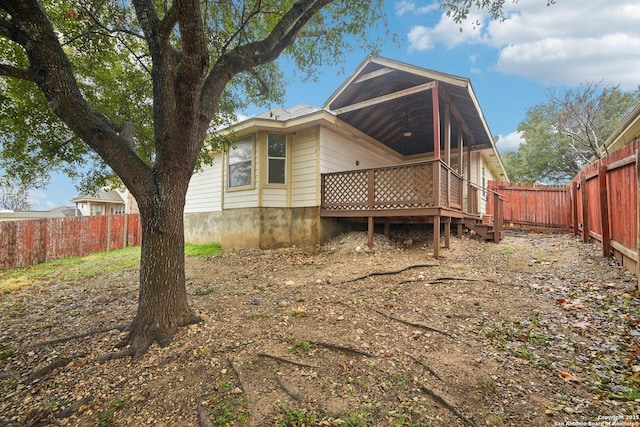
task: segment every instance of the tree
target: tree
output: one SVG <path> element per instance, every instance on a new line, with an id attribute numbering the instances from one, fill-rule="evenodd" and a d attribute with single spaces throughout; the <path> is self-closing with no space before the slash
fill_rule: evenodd
<path id="1" fill-rule="evenodd" d="M 135 197 L 141 213 L 142 241 L 138 310 L 124 344 L 130 346 L 123 354 L 142 355 L 153 342 L 167 346 L 178 328 L 199 320 L 189 307 L 185 288 L 183 211 L 188 183 L 199 159 L 211 125 L 230 118 L 239 94 L 262 102 L 278 98 L 281 93 L 277 68 L 269 65 L 286 49 L 301 67 L 311 71 L 319 64 L 340 61 L 354 38 L 366 44 L 364 29 L 381 18 L 382 1 L 355 0 L 241 1 L 218 2 L 182 0 L 171 3 L 148 0 L 116 1 L 77 1 L 72 7 L 68 1 L 0 0 L 0 30 L 2 59 L 0 75 L 4 76 L 4 101 L 16 109 L 3 109 L 4 125 L 21 136 L 9 142 L 3 136 L 3 157 L 14 172 L 29 181 L 30 177 L 66 160 L 72 169 L 90 159 L 108 165 Z M 28 110 L 46 113 L 39 120 Z M 6 118 L 18 112 L 20 117 Z"/>
<path id="2" fill-rule="evenodd" d="M 281 75 L 274 60 L 284 52 L 312 77 L 319 64 L 338 64 L 358 42 L 371 51 L 378 43 L 369 41 L 364 29 L 384 19 L 382 0 L 236 0 L 218 1 L 177 0 L 173 1 L 141 0 L 0 0 L 0 94 L 4 108 L 0 109 L 1 166 L 25 182 L 59 167 L 70 175 L 80 175 L 87 161 L 96 166 L 84 174 L 89 185 L 101 182 L 113 171 L 136 198 L 141 213 L 142 239 L 138 309 L 126 339 L 121 344 L 129 347 L 121 354 L 142 355 L 152 343 L 167 345 L 178 328 L 199 320 L 188 305 L 185 284 L 183 211 L 188 183 L 197 164 L 207 158 L 201 154 L 205 145 L 222 142 L 208 137 L 210 128 L 230 121 L 236 108 L 244 102 L 266 102 L 280 99 L 282 91 Z M 488 2 L 474 1 L 479 7 Z"/>
<path id="3" fill-rule="evenodd" d="M 6 177 L 0 177 L 0 209 L 5 209 L 15 211 L 23 211 L 29 209 L 29 193 L 27 189 L 12 181 Z"/>
<path id="4" fill-rule="evenodd" d="M 548 183 L 557 183 L 569 180 L 578 174 L 587 164 L 608 154 L 605 144 L 606 140 L 632 108 L 640 102 L 640 89 L 633 92 L 623 92 L 616 86 L 610 86 L 599 83 L 587 83 L 576 88 L 560 91 L 556 89 L 549 92 L 548 101 L 537 105 L 527 110 L 525 119 L 517 126 L 524 140 L 517 151 L 507 151 L 504 155 L 504 164 L 511 179 L 526 182 L 538 181 Z"/>

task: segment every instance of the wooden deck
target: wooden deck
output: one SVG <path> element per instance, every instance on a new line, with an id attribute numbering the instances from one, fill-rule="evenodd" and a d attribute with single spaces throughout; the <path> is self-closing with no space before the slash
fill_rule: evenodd
<path id="1" fill-rule="evenodd" d="M 445 247 L 449 248 L 451 223 L 457 225 L 457 230 L 460 235 L 464 226 L 472 228 L 484 237 L 499 241 L 502 235 L 501 229 L 492 234 L 493 230 L 481 223 L 478 207 L 478 188 L 467 182 L 465 203 L 465 179 L 440 159 L 397 166 L 322 174 L 321 181 L 321 217 L 343 218 L 348 220 L 367 219 L 368 225 L 370 246 L 373 240 L 373 229 L 376 222 L 385 224 L 385 233 L 388 234 L 390 223 L 434 223 L 434 257 L 439 258 L 440 240 L 440 225 L 444 223 Z"/>

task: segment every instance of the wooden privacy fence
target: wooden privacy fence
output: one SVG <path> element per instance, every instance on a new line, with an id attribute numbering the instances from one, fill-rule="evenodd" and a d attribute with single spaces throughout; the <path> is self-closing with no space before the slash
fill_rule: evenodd
<path id="1" fill-rule="evenodd" d="M 640 140 L 636 140 L 605 158 L 585 168 L 570 184 L 572 216 L 571 226 L 575 235 L 581 235 L 584 242 L 594 239 L 601 242 L 604 257 L 613 255 L 628 269 L 640 276 L 639 259 L 640 238 L 638 192 L 639 187 L 638 183 L 640 166 Z"/>
<path id="2" fill-rule="evenodd" d="M 78 217 L 52 218 L 35 220 L 13 221 L 0 222 L 0 269 L 6 269 L 31 265 L 47 261 L 124 248 L 130 246 L 137 246 L 141 244 L 141 231 L 139 214 Z"/>
<path id="3" fill-rule="evenodd" d="M 544 231 L 568 231 L 570 220 L 569 194 L 567 186 L 550 186 L 535 184 L 516 183 L 497 181 L 489 181 L 488 186 L 491 191 L 499 194 L 504 198 L 503 209 L 503 219 L 505 228 Z M 488 198 L 487 214 L 495 216 L 493 198 Z"/>

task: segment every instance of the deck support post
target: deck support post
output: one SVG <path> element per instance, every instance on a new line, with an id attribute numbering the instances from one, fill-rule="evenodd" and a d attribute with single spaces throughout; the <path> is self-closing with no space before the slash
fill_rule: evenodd
<path id="1" fill-rule="evenodd" d="M 390 221 L 387 219 L 384 224 L 384 234 L 387 239 L 390 238 Z"/>
<path id="2" fill-rule="evenodd" d="M 433 254 L 435 259 L 439 259 L 440 253 L 440 229 L 441 219 L 439 215 L 435 215 L 433 220 L 434 222 L 434 226 L 433 249 Z"/>
<path id="3" fill-rule="evenodd" d="M 368 238 L 367 245 L 370 249 L 373 247 L 374 229 L 374 217 L 370 216 L 368 218 Z"/>
<path id="4" fill-rule="evenodd" d="M 449 217 L 445 217 L 443 221 L 444 223 L 444 227 L 445 243 L 444 247 L 447 249 L 451 248 L 450 247 L 451 233 L 451 218 Z"/>
<path id="5" fill-rule="evenodd" d="M 457 226 L 457 235 L 458 237 L 462 237 L 463 233 L 463 225 L 462 223 L 458 223 Z"/>

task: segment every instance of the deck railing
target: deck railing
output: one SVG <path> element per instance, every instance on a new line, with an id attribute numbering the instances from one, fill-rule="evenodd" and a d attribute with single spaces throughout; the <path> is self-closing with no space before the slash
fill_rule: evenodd
<path id="1" fill-rule="evenodd" d="M 397 166 L 322 174 L 321 187 L 321 209 L 325 211 L 346 211 L 356 215 L 360 211 L 418 209 L 436 207 L 443 207 L 462 210 L 463 186 L 463 178 L 440 160 L 432 160 L 424 162 Z M 434 188 L 441 190 L 434 193 Z"/>

